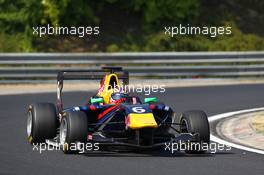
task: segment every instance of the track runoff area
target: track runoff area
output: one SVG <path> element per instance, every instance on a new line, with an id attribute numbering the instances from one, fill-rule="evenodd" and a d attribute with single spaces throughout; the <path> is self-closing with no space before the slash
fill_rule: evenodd
<path id="1" fill-rule="evenodd" d="M 225 140 L 216 134 L 212 134 L 211 132 L 210 137 L 211 141 L 226 145 L 242 150 L 243 150 L 260 154 L 264 154 L 264 150 L 257 149 L 246 146 L 236 143 L 234 143 L 230 141 Z M 220 114 L 209 117 L 209 121 L 210 123 L 214 123 L 218 121 L 220 121 L 227 118 L 232 118 L 232 117 L 240 115 L 254 112 L 263 111 L 264 109 L 264 107 L 260 107 L 262 108 L 257 108 L 242 110 L 230 112 Z"/>

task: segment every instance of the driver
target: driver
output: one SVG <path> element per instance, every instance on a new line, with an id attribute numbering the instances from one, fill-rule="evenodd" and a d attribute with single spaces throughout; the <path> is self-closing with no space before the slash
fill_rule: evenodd
<path id="1" fill-rule="evenodd" d="M 130 99 L 130 96 L 127 94 L 125 93 L 115 92 L 111 94 L 110 99 L 110 104 L 116 104 L 126 102 Z"/>

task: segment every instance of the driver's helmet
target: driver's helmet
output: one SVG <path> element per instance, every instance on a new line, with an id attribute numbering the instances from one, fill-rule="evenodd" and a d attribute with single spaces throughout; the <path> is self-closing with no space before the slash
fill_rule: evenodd
<path id="1" fill-rule="evenodd" d="M 125 93 L 115 92 L 117 93 L 112 93 L 110 99 L 110 101 L 108 102 L 113 103 L 122 103 L 128 100 L 129 99 L 129 95 Z"/>

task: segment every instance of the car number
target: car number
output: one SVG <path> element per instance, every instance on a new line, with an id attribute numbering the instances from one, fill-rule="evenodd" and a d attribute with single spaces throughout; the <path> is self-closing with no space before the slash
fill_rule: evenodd
<path id="1" fill-rule="evenodd" d="M 144 113 L 146 110 L 142 107 L 133 107 L 132 110 L 133 112 L 138 113 Z"/>

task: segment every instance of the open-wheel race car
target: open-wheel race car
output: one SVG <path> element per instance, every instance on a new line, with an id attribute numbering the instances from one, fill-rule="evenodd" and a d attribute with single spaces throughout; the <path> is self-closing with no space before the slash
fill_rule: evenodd
<path id="1" fill-rule="evenodd" d="M 137 96 L 131 95 L 117 88 L 129 84 L 129 74 L 118 67 L 108 67 L 101 70 L 85 71 L 62 71 L 58 73 L 57 80 L 57 101 L 56 105 L 49 103 L 37 103 L 29 105 L 27 116 L 27 133 L 28 141 L 32 144 L 44 143 L 51 144 L 55 144 L 62 148 L 64 153 L 71 153 L 78 152 L 78 147 L 71 147 L 71 145 L 83 143 L 96 143 L 100 151 L 112 149 L 117 150 L 121 149 L 142 150 L 150 149 L 158 147 L 165 147 L 165 143 L 178 143 L 179 141 L 189 143 L 210 143 L 209 123 L 205 112 L 197 110 L 188 111 L 178 115 L 167 105 L 161 102 L 155 97 L 146 97 L 143 101 Z M 89 102 L 81 106 L 75 106 L 64 109 L 62 98 L 63 80 L 82 80 L 84 79 L 101 80 L 98 92 L 90 98 Z M 205 150 L 188 148 L 186 153 L 201 153 Z"/>

